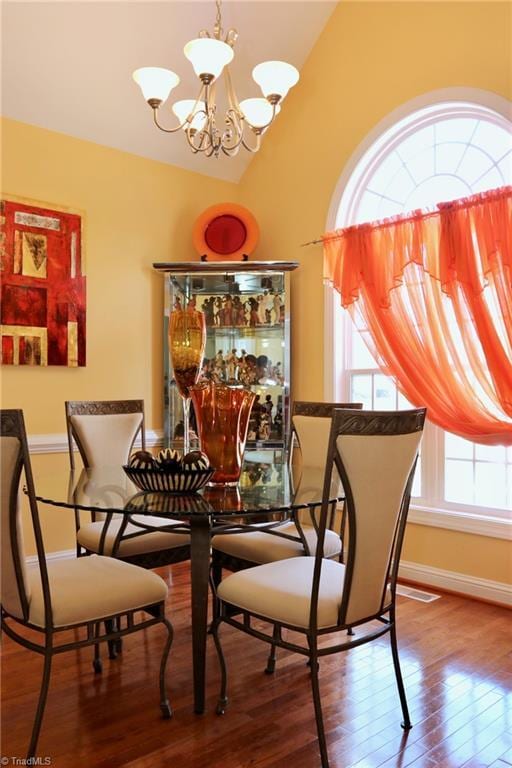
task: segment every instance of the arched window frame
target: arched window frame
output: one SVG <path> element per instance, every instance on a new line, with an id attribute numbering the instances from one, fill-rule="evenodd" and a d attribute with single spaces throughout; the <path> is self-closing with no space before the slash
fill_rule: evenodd
<path id="1" fill-rule="evenodd" d="M 512 122 L 512 104 L 496 94 L 478 89 L 458 88 L 434 91 L 407 102 L 386 116 L 363 140 L 344 167 L 331 200 L 326 227 L 327 232 L 354 223 L 355 213 L 366 189 L 367 181 L 384 158 L 405 138 L 419 129 L 447 117 L 481 117 L 509 129 Z M 429 489 L 429 496 L 424 494 L 414 499 L 409 517 L 412 522 L 500 538 L 509 538 L 512 531 L 512 516 L 505 510 L 493 510 L 471 505 L 456 504 L 444 501 L 444 431 L 428 423 L 423 440 L 420 484 L 422 489 Z M 327 401 L 346 400 L 351 396 L 347 361 L 351 359 L 351 323 L 347 312 L 341 308 L 338 294 L 326 284 L 324 311 L 324 396 Z"/>

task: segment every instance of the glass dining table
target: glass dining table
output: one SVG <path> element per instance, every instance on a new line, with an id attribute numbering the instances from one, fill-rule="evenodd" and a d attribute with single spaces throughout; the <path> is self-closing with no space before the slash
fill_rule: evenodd
<path id="1" fill-rule="evenodd" d="M 240 482 L 237 487 L 209 486 L 189 495 L 180 495 L 159 491 L 139 491 L 120 466 L 102 466 L 53 474 L 35 472 L 36 496 L 39 502 L 59 507 L 106 514 L 104 526 L 108 526 L 113 515 L 124 515 L 119 536 L 128 522 L 132 523 L 134 514 L 140 522 L 144 515 L 172 518 L 174 522 L 157 530 L 190 535 L 191 559 L 191 608 L 194 702 L 194 711 L 200 715 L 205 710 L 205 691 L 208 596 L 211 538 L 217 534 L 247 535 L 251 524 L 258 523 L 258 530 L 268 530 L 270 535 L 279 534 L 278 527 L 300 510 L 312 510 L 320 504 L 322 499 L 324 472 L 321 468 L 304 467 L 294 468 L 283 450 L 246 451 Z M 339 483 L 333 482 L 328 499 L 333 504 L 342 499 Z"/>

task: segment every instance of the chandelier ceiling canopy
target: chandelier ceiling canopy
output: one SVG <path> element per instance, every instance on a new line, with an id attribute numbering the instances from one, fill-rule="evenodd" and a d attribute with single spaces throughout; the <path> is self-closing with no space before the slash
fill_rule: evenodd
<path id="1" fill-rule="evenodd" d="M 184 52 L 200 82 L 200 90 L 196 99 L 186 99 L 175 102 L 171 107 L 179 122 L 175 127 L 165 127 L 160 124 L 158 114 L 160 106 L 167 100 L 171 92 L 180 82 L 179 76 L 171 70 L 157 67 L 143 67 L 133 72 L 133 78 L 140 87 L 144 97 L 152 109 L 154 122 L 159 129 L 167 133 L 172 133 L 183 130 L 192 152 L 218 157 L 220 153 L 230 156 L 236 155 L 242 146 L 250 152 L 256 152 L 260 146 L 261 137 L 274 120 L 289 89 L 299 81 L 298 70 L 290 64 L 280 61 L 267 61 L 257 65 L 253 70 L 253 78 L 261 89 L 263 97 L 249 98 L 239 102 L 232 83 L 229 68 L 234 56 L 234 47 L 239 33 L 234 29 L 229 29 L 225 35 L 222 26 L 220 0 L 216 0 L 217 16 L 212 36 L 207 30 L 201 30 L 198 37 L 185 45 Z M 216 88 L 218 79 L 223 72 L 227 101 L 227 108 L 223 116 L 217 113 Z"/>

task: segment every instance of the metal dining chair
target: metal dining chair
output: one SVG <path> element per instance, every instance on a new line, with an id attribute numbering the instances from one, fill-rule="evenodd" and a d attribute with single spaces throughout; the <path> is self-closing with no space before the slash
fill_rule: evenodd
<path id="1" fill-rule="evenodd" d="M 173 636 L 172 626 L 165 616 L 165 603 L 168 593 L 167 585 L 162 578 L 148 570 L 109 557 L 93 556 L 47 562 L 34 486 L 23 415 L 22 410 L 1 410 L 0 415 L 1 481 L 1 517 L 2 529 L 1 552 L 1 626 L 7 636 L 24 647 L 42 655 L 44 662 L 42 682 L 28 750 L 27 758 L 35 758 L 36 750 L 48 693 L 52 663 L 54 655 L 107 641 L 113 641 L 156 624 L 163 624 L 168 632 L 160 662 L 160 705 L 163 716 L 169 718 L 172 713 L 166 692 L 165 671 Z M 37 552 L 37 564 L 28 568 L 23 545 L 20 509 L 18 503 L 19 483 L 23 470 Z M 29 629 L 39 634 L 25 637 L 20 630 Z M 62 639 L 62 632 L 74 629 L 72 641 L 69 633 Z"/>
<path id="2" fill-rule="evenodd" d="M 219 635 L 220 625 L 225 624 L 269 643 L 272 650 L 277 646 L 306 656 L 310 663 L 312 689 L 322 768 L 329 766 L 319 684 L 319 662 L 325 656 L 347 650 L 389 634 L 392 659 L 403 716 L 403 727 L 408 730 L 411 725 L 399 661 L 396 632 L 396 583 L 416 461 L 426 413 L 425 409 L 396 412 L 335 410 L 332 417 L 325 472 L 323 500 L 315 555 L 272 562 L 230 574 L 217 588 L 218 610 L 212 628 L 221 668 L 222 678 L 217 713 L 224 713 L 227 703 L 227 670 Z M 338 472 L 344 487 L 347 513 L 348 547 L 346 564 L 325 557 L 324 545 L 329 513 L 329 493 L 334 470 Z M 356 636 L 340 639 L 338 632 L 354 626 L 360 627 Z M 293 630 L 294 634 L 283 637 L 283 630 Z"/>
<path id="3" fill-rule="evenodd" d="M 223 569 L 236 571 L 256 565 L 315 553 L 318 527 L 319 506 L 308 510 L 294 513 L 293 518 L 267 531 L 259 531 L 253 526 L 247 526 L 248 533 L 235 536 L 227 534 L 214 536 L 212 540 L 212 578 L 215 585 L 220 583 Z M 295 450 L 301 466 L 296 468 L 296 493 L 307 493 L 307 474 L 311 472 L 324 471 L 332 414 L 336 408 L 362 409 L 362 403 L 332 403 L 297 401 L 293 403 L 291 420 L 292 426 L 289 448 L 290 456 Z M 329 525 L 325 532 L 324 551 L 327 557 L 342 557 L 342 525 L 341 518 L 332 507 Z"/>
<path id="4" fill-rule="evenodd" d="M 145 515 L 132 515 L 127 523 L 124 515 L 112 515 L 109 521 L 104 513 L 94 513 L 94 519 L 90 522 L 83 523 L 78 508 L 75 514 L 77 541 L 77 555 L 96 553 L 114 556 L 127 562 L 149 568 L 154 568 L 188 560 L 190 556 L 190 539 L 188 534 L 158 529 L 175 524 L 178 529 L 183 527 L 179 520 Z M 104 465 L 122 465 L 127 463 L 136 439 L 140 435 L 143 451 L 145 447 L 144 405 L 142 400 L 118 400 L 114 401 L 66 401 L 65 406 L 69 453 L 71 470 L 75 468 L 74 444 L 78 448 L 84 467 Z"/>

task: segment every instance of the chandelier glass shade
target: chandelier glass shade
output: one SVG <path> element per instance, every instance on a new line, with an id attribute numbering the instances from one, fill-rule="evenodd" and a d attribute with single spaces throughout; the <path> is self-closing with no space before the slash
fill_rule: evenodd
<path id="1" fill-rule="evenodd" d="M 253 78 L 261 89 L 263 97 L 249 98 L 239 102 L 231 81 L 229 66 L 234 57 L 234 46 L 239 33 L 231 28 L 224 37 L 220 9 L 220 0 L 216 0 L 217 17 L 213 35 L 204 30 L 199 33 L 199 37 L 188 42 L 184 48 L 185 57 L 189 60 L 201 84 L 197 99 L 183 99 L 174 103 L 171 108 L 180 123 L 174 127 L 164 127 L 159 120 L 159 109 L 180 81 L 179 75 L 170 70 L 157 67 L 143 67 L 133 72 L 133 78 L 140 87 L 144 97 L 152 109 L 154 122 L 159 129 L 167 133 L 183 131 L 190 147 L 194 153 L 217 156 L 221 153 L 230 156 L 235 156 L 242 147 L 251 152 L 256 152 L 260 146 L 261 137 L 275 119 L 281 108 L 281 103 L 291 87 L 299 81 L 298 70 L 290 64 L 280 61 L 267 61 L 257 65 L 252 72 Z M 223 74 L 227 101 L 227 107 L 223 115 L 219 115 L 216 100 L 216 88 L 219 77 Z"/>

